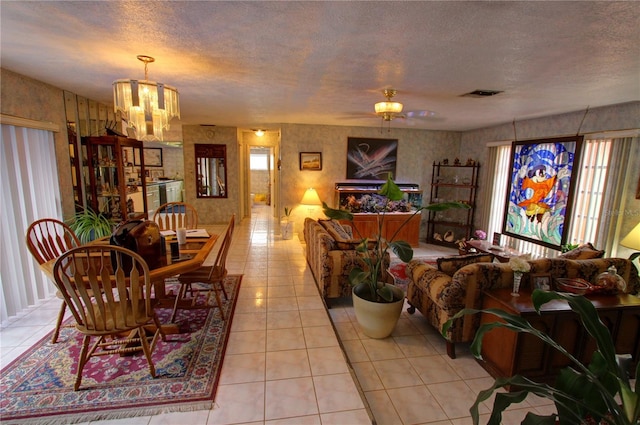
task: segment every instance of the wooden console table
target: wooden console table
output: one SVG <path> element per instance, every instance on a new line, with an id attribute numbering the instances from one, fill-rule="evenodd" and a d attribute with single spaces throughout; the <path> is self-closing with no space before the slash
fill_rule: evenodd
<path id="1" fill-rule="evenodd" d="M 539 382 L 553 383 L 560 369 L 572 364 L 565 356 L 530 334 L 518 333 L 502 328 L 495 328 L 484 335 L 482 347 L 482 358 L 481 365 L 494 377 L 508 377 L 519 374 Z M 537 328 L 548 334 L 584 364 L 588 364 L 596 347 L 595 342 L 585 331 L 578 317 L 564 301 L 555 300 L 542 306 L 540 316 L 535 310 L 532 303 L 530 293 L 522 290 L 519 297 L 510 296 L 510 287 L 483 292 L 483 309 L 496 308 L 520 315 Z M 640 355 L 640 297 L 626 295 L 613 295 L 591 296 L 587 298 L 595 305 L 601 320 L 610 330 L 618 354 L 632 354 L 634 371 Z M 481 314 L 481 323 L 495 322 L 497 317 L 489 314 Z"/>

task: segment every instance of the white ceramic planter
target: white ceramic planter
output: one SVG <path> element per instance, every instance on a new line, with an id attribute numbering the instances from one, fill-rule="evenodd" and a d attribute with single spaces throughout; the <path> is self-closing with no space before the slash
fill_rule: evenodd
<path id="1" fill-rule="evenodd" d="M 294 223 L 287 220 L 283 220 L 280 222 L 282 239 L 287 240 L 292 239 L 293 237 L 293 231 Z"/>
<path id="2" fill-rule="evenodd" d="M 391 303 L 377 303 L 366 300 L 358 296 L 355 291 L 352 291 L 354 309 L 357 320 L 364 334 L 372 338 L 381 339 L 391 335 L 401 314 L 404 303 L 404 293 L 400 288 L 387 284 L 391 289 L 399 300 Z"/>

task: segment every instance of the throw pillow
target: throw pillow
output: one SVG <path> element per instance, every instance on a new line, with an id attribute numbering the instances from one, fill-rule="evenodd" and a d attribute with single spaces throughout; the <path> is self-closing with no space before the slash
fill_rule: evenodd
<path id="1" fill-rule="evenodd" d="M 601 258 L 604 256 L 605 252 L 604 250 L 598 250 L 590 243 L 586 243 L 574 249 L 559 255 L 558 258 L 562 258 L 574 260 L 584 260 L 588 259 Z"/>
<path id="2" fill-rule="evenodd" d="M 334 220 L 318 220 L 322 226 L 326 229 L 330 236 L 335 240 L 337 248 L 341 250 L 352 250 L 357 248 L 361 244 L 362 240 L 352 238 L 350 234 L 346 231 L 338 221 Z M 368 249 L 373 249 L 375 246 L 375 241 L 369 240 L 368 243 Z"/>
<path id="3" fill-rule="evenodd" d="M 495 257 L 494 254 L 488 253 L 479 253 L 477 254 L 472 254 L 460 256 L 445 257 L 437 259 L 438 270 L 452 277 L 458 269 L 469 264 L 484 262 L 493 262 Z"/>
<path id="4" fill-rule="evenodd" d="M 339 222 L 335 220 L 318 220 L 318 221 L 336 241 L 336 242 L 349 240 L 351 237 L 345 230 Z"/>

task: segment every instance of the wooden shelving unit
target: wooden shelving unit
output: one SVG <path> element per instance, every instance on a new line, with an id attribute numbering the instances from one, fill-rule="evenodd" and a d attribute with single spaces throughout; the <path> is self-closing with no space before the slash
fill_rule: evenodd
<path id="1" fill-rule="evenodd" d="M 463 202 L 469 204 L 471 209 L 453 209 L 440 212 L 429 211 L 428 223 L 427 242 L 440 245 L 456 248 L 455 241 L 463 238 L 470 239 L 472 235 L 474 214 L 476 206 L 476 199 L 478 174 L 480 165 L 475 161 L 468 165 L 433 163 L 430 197 L 430 203 L 453 201 Z M 444 236 L 451 231 L 452 241 L 446 241 Z"/>

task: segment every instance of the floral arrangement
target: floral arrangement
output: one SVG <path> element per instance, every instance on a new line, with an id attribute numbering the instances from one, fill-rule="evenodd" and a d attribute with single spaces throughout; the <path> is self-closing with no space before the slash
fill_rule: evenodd
<path id="1" fill-rule="evenodd" d="M 479 240 L 485 240 L 487 236 L 487 234 L 485 231 L 481 230 L 476 230 L 474 234 Z"/>
<path id="2" fill-rule="evenodd" d="M 510 257 L 509 261 L 509 265 L 514 272 L 518 272 L 525 273 L 530 271 L 531 267 L 528 261 L 531 255 L 527 254 L 526 255 Z"/>

